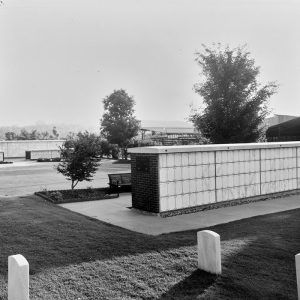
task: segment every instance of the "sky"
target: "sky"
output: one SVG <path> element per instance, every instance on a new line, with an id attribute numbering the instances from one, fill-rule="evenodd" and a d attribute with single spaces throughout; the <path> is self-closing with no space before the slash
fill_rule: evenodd
<path id="1" fill-rule="evenodd" d="M 66 123 L 98 126 L 103 110 L 102 100 L 116 89 L 124 88 L 136 101 L 136 116 L 143 120 L 177 120 L 182 121 L 188 118 L 191 108 L 201 106 L 201 98 L 193 91 L 193 85 L 200 80 L 200 69 L 195 60 L 195 53 L 202 50 L 202 44 L 211 45 L 219 42 L 234 47 L 246 44 L 257 65 L 261 67 L 260 82 L 277 81 L 280 85 L 278 93 L 270 98 L 270 107 L 274 114 L 285 114 L 300 115 L 300 93 L 299 89 L 300 75 L 300 0 L 84 0 L 3 0 L 0 10 L 0 126 L 13 125 L 29 125 L 39 121 L 47 123 Z"/>

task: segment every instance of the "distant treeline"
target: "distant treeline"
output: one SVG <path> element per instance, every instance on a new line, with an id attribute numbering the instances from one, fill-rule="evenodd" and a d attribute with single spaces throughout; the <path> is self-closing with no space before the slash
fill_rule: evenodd
<path id="1" fill-rule="evenodd" d="M 9 131 L 5 133 L 5 140 L 46 140 L 57 139 L 59 138 L 59 134 L 57 131 L 56 127 L 52 127 L 52 132 L 44 131 L 41 132 L 36 130 L 36 129 L 29 131 L 25 130 L 27 129 L 22 129 L 20 133 L 19 134 L 12 131 Z"/>
<path id="2" fill-rule="evenodd" d="M 65 139 L 70 133 L 82 131 L 83 132 L 86 130 L 93 132 L 97 132 L 96 129 L 82 126 L 80 125 L 76 125 L 60 124 L 56 126 L 55 124 L 49 125 L 51 124 L 35 124 L 37 125 L 21 126 L 0 126 L 0 140 L 31 140 L 38 139 L 36 140 L 55 139 Z"/>

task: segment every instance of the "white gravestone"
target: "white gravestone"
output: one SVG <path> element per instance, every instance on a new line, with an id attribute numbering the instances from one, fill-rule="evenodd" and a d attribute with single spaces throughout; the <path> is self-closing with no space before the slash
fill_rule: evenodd
<path id="1" fill-rule="evenodd" d="M 216 233 L 212 231 L 208 230 L 205 230 L 197 232 L 198 254 L 198 268 L 207 272 L 215 274 L 221 274 L 221 255 L 220 236 Z"/>
<path id="2" fill-rule="evenodd" d="M 298 295 L 298 300 L 300 300 L 300 253 L 295 256 L 296 270 L 297 285 Z"/>
<path id="3" fill-rule="evenodd" d="M 29 300 L 29 265 L 26 259 L 22 255 L 18 254 L 19 255 L 13 255 L 8 257 L 8 300 Z"/>

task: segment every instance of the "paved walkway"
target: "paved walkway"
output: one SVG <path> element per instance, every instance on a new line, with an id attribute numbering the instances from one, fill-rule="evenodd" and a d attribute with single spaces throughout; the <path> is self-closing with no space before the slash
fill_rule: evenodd
<path id="1" fill-rule="evenodd" d="M 166 233 L 203 228 L 247 218 L 255 216 L 273 213 L 300 208 L 300 195 L 293 195 L 285 197 L 268 200 L 235 206 L 222 208 L 194 213 L 162 218 L 158 216 L 146 215 L 134 210 L 128 209 L 131 205 L 131 194 L 120 194 L 120 197 L 115 199 L 83 202 L 63 204 L 61 206 L 84 215 L 95 218 L 108 223 L 134 231 L 146 234 L 155 235 Z"/>

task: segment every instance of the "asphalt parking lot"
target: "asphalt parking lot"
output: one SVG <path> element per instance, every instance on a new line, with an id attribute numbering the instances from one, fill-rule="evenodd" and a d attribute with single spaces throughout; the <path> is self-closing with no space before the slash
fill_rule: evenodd
<path id="1" fill-rule="evenodd" d="M 43 190 L 69 189 L 71 185 L 71 182 L 67 180 L 63 175 L 58 173 L 55 169 L 56 163 L 51 162 L 43 163 L 21 159 L 15 159 L 13 164 L 0 165 L 0 197 L 23 196 L 32 194 L 35 192 Z M 78 183 L 76 188 L 97 187 L 106 187 L 108 182 L 108 178 L 107 174 L 112 173 L 130 172 L 130 164 L 119 164 L 112 160 L 103 159 L 99 168 L 93 179 L 95 180 L 88 182 L 86 181 Z"/>

